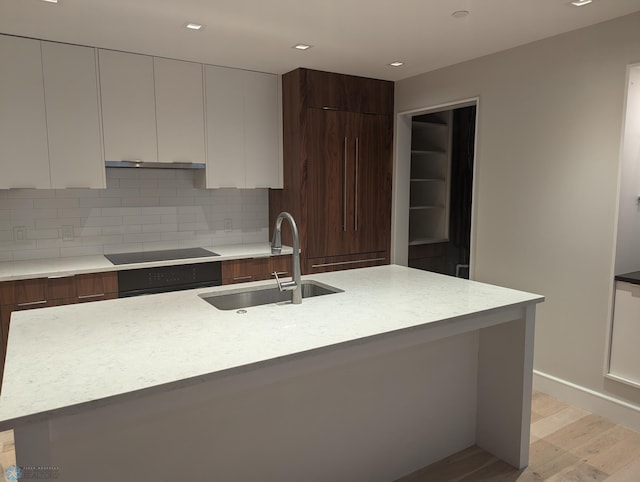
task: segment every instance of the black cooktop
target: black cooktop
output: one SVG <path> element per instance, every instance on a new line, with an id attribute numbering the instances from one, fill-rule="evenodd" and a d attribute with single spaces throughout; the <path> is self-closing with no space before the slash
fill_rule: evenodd
<path id="1" fill-rule="evenodd" d="M 181 249 L 162 250 L 139 252 L 121 253 L 104 255 L 109 261 L 115 265 L 139 263 L 174 260 L 203 257 L 218 256 L 218 254 L 203 248 L 187 248 Z"/>

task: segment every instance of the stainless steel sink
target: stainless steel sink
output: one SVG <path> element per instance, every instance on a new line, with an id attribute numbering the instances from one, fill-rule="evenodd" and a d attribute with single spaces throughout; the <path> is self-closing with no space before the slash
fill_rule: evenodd
<path id="1" fill-rule="evenodd" d="M 241 288 L 218 292 L 205 293 L 198 295 L 203 299 L 215 307 L 221 310 L 232 310 L 267 304 L 287 302 L 291 302 L 292 295 L 291 291 L 280 291 L 278 286 L 267 288 L 263 287 Z M 343 292 L 343 290 L 312 280 L 302 281 L 302 298 L 306 298 L 336 293 Z"/>

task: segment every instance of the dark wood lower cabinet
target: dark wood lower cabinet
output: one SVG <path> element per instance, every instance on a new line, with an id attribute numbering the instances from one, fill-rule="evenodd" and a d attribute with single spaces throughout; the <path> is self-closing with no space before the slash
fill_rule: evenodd
<path id="1" fill-rule="evenodd" d="M 66 277 L 53 277 L 45 279 L 47 286 L 45 291 L 48 304 L 45 306 L 57 306 L 49 304 L 55 300 L 68 300 L 73 303 L 76 296 L 76 283 L 75 276 L 68 276 Z M 62 304 L 69 304 L 67 303 L 59 303 Z"/>
<path id="2" fill-rule="evenodd" d="M 10 316 L 10 311 L 7 311 L 4 306 L 0 306 L 0 333 L 1 337 L 0 356 L 0 382 L 1 384 L 4 368 L 4 363 L 6 352 L 7 341 L 8 331 Z"/>
<path id="3" fill-rule="evenodd" d="M 303 271 L 309 274 L 367 267 L 383 265 L 390 263 L 389 257 L 386 251 L 381 252 L 363 253 L 352 255 L 347 255 L 312 258 L 306 258 Z"/>
<path id="4" fill-rule="evenodd" d="M 95 301 L 109 299 L 114 299 L 118 297 L 118 281 L 117 272 L 105 272 L 99 273 L 80 274 L 75 276 L 76 284 L 76 302 L 82 302 Z"/>
<path id="5" fill-rule="evenodd" d="M 285 255 L 260 258 L 252 258 L 222 261 L 222 284 L 229 284 L 272 279 L 274 270 L 283 276 L 291 276 L 291 256 Z"/>

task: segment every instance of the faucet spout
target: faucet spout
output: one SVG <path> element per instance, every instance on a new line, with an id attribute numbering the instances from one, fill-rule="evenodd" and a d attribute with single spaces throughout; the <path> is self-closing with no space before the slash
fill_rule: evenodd
<path id="1" fill-rule="evenodd" d="M 292 304 L 301 304 L 302 299 L 301 271 L 300 267 L 299 236 L 297 226 L 293 217 L 289 212 L 281 212 L 276 219 L 275 223 L 274 232 L 271 245 L 271 250 L 272 254 L 279 254 L 282 252 L 281 231 L 282 220 L 286 219 L 291 227 L 293 239 L 293 257 L 292 261 L 293 267 L 293 279 L 289 282 L 280 282 L 276 274 L 276 280 L 281 291 L 286 290 L 292 291 Z"/>

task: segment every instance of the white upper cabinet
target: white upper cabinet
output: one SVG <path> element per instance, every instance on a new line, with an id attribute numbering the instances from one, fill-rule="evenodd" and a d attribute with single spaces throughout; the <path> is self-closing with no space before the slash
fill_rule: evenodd
<path id="1" fill-rule="evenodd" d="M 207 139 L 207 188 L 222 187 L 249 188 L 265 187 L 282 188 L 281 112 L 279 85 L 279 77 L 274 75 L 206 65 L 205 77 Z"/>
<path id="2" fill-rule="evenodd" d="M 282 125 L 279 77 L 275 75 L 255 72 L 244 72 L 245 77 L 244 88 L 245 95 L 244 102 L 245 132 L 245 177 L 246 187 L 263 187 L 282 188 Z"/>
<path id="3" fill-rule="evenodd" d="M 203 85 L 203 64 L 160 58 L 154 58 L 155 97 L 158 144 L 158 161 L 163 162 L 182 162 L 205 163 L 205 139 Z"/>
<path id="4" fill-rule="evenodd" d="M 42 42 L 42 66 L 43 70 L 51 179 L 51 188 L 83 187 L 105 188 L 105 170 L 102 158 L 100 124 L 98 83 L 97 78 L 96 52 L 93 48 L 48 42 Z"/>
<path id="5" fill-rule="evenodd" d="M 149 56 L 106 50 L 99 50 L 99 62 L 100 84 L 105 160 L 110 161 L 136 160 L 148 162 L 158 162 L 157 148 L 156 123 L 153 58 Z"/>
<path id="6" fill-rule="evenodd" d="M 48 153 L 41 51 L 40 42 L 36 40 L 0 35 L 0 188 L 27 187 L 46 188 L 50 187 L 50 174 Z"/>
<path id="7" fill-rule="evenodd" d="M 244 148 L 243 80 L 243 71 L 228 68 L 205 65 L 206 91 L 207 147 L 207 187 L 233 187 L 238 188 L 245 187 Z"/>
<path id="8" fill-rule="evenodd" d="M 241 188 L 282 187 L 282 130 L 280 85 L 279 76 L 151 56 L 0 35 L 0 188 L 106 188 L 104 161 L 185 162 L 206 164 L 205 188 L 228 187 Z"/>

